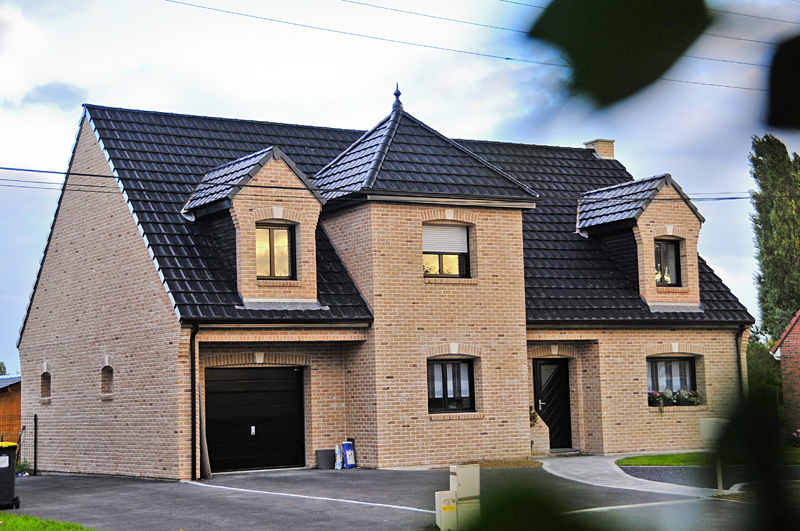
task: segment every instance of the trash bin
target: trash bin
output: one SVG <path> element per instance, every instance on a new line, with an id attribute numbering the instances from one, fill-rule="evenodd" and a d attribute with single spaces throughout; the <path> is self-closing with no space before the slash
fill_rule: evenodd
<path id="1" fill-rule="evenodd" d="M 17 443 L 0 442 L 0 507 L 18 509 L 20 505 L 19 497 L 15 495 L 16 459 Z"/>
<path id="2" fill-rule="evenodd" d="M 316 454 L 318 469 L 323 469 L 327 470 L 334 469 L 335 465 L 336 458 L 334 449 L 316 449 Z"/>

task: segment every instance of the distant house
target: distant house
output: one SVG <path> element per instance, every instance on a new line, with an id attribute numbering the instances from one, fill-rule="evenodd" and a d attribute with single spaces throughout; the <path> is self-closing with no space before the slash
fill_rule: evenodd
<path id="1" fill-rule="evenodd" d="M 69 169 L 18 345 L 22 369 L 24 414 L 39 416 L 38 468 L 42 470 L 194 479 L 207 458 L 213 471 L 315 464 L 315 452 L 352 437 L 359 466 L 381 467 L 524 457 L 565 448 L 593 454 L 703 448 L 699 420 L 723 415 L 744 376 L 741 362 L 752 317 L 696 251 L 704 218 L 669 174 L 636 181 L 614 157 L 613 141 L 598 140 L 573 148 L 447 138 L 405 111 L 398 97 L 389 114 L 369 132 L 85 106 Z M 531 407 L 542 419 L 531 429 Z"/>
<path id="2" fill-rule="evenodd" d="M 771 349 L 773 356 L 781 361 L 781 374 L 785 416 L 785 423 L 787 430 L 793 432 L 800 429 L 800 329 L 797 325 L 800 320 L 800 311 L 798 311 L 793 318 L 781 336 Z"/>
<path id="3" fill-rule="evenodd" d="M 21 376 L 17 375 L 4 375 L 0 377 L 0 441 L 9 441 L 18 442 L 21 425 Z"/>

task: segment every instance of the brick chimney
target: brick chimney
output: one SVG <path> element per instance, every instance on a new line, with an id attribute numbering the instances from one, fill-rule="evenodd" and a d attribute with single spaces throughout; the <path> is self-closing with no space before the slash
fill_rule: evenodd
<path id="1" fill-rule="evenodd" d="M 604 139 L 597 139 L 583 143 L 584 147 L 594 149 L 598 156 L 604 159 L 614 159 L 614 140 Z"/>

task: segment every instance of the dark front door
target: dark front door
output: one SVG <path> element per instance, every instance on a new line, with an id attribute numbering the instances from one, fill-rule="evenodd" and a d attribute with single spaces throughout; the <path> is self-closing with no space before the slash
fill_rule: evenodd
<path id="1" fill-rule="evenodd" d="M 568 360 L 564 359 L 553 360 L 543 359 L 534 361 L 534 391 L 535 409 L 541 418 L 549 428 L 550 438 L 550 449 L 572 448 L 571 433 L 570 402 L 568 368 Z"/>
<path id="2" fill-rule="evenodd" d="M 210 368 L 205 370 L 206 402 L 206 430 L 209 455 L 212 471 L 294 466 L 305 466 L 303 394 L 303 372 L 301 368 L 283 368 Z"/>

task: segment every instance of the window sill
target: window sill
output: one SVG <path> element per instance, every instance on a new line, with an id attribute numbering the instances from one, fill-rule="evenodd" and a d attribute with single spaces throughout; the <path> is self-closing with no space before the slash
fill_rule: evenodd
<path id="1" fill-rule="evenodd" d="M 100 397 L 101 401 L 109 401 L 113 400 L 113 393 L 108 393 L 106 394 L 101 394 Z"/>
<path id="2" fill-rule="evenodd" d="M 667 406 L 663 408 L 663 412 L 681 412 L 704 411 L 709 411 L 709 405 L 699 405 L 697 406 Z M 648 406 L 649 412 L 652 413 L 659 413 L 660 411 L 657 406 Z"/>
<path id="3" fill-rule="evenodd" d="M 476 420 L 483 419 L 483 412 L 461 412 L 459 413 L 435 413 L 429 414 L 429 421 L 446 421 L 469 420 Z"/>
<path id="4" fill-rule="evenodd" d="M 51 402 L 51 398 L 40 398 L 40 404 L 50 404 Z"/>
<path id="5" fill-rule="evenodd" d="M 657 286 L 657 293 L 689 293 L 689 287 L 683 286 Z"/>
<path id="6" fill-rule="evenodd" d="M 257 279 L 257 287 L 296 287 L 301 286 L 301 281 L 297 280 L 263 279 Z"/>
<path id="7" fill-rule="evenodd" d="M 424 277 L 424 283 L 429 284 L 449 284 L 472 285 L 477 285 L 479 281 L 475 278 L 468 278 L 446 277 L 437 278 L 435 277 Z"/>

